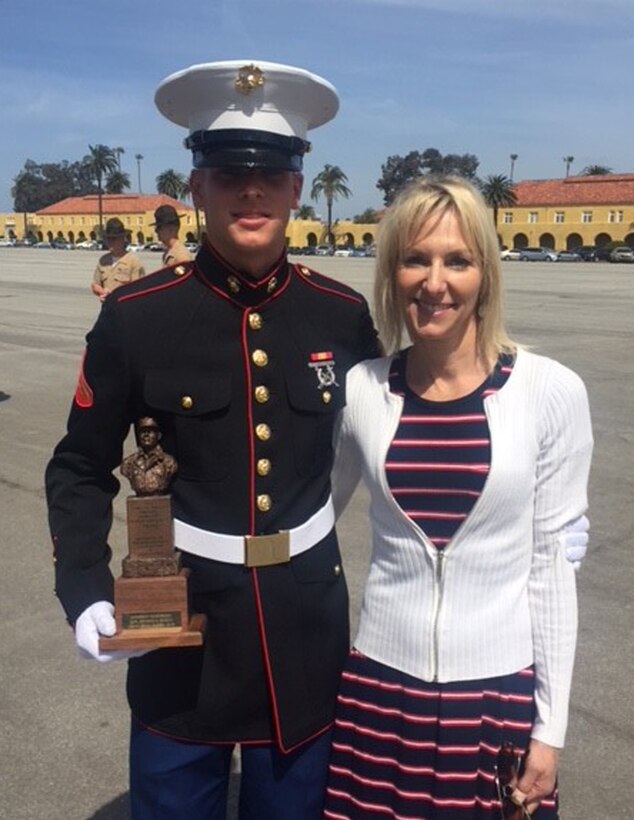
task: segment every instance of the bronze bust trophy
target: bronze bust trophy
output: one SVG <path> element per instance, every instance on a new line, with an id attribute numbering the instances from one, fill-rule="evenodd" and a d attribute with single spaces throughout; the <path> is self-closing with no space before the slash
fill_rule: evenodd
<path id="1" fill-rule="evenodd" d="M 201 615 L 189 616 L 187 581 L 189 570 L 180 567 L 180 555 L 174 549 L 171 498 L 167 491 L 170 482 L 177 470 L 176 460 L 159 445 L 161 434 L 155 419 L 144 417 L 135 424 L 138 451 L 122 460 L 121 472 L 129 481 L 136 495 L 127 498 L 128 554 L 122 561 L 122 576 L 115 581 L 115 615 L 117 631 L 113 637 L 101 637 L 99 644 L 102 650 L 124 649 L 129 650 L 155 649 L 164 647 L 201 645 L 206 619 Z"/>

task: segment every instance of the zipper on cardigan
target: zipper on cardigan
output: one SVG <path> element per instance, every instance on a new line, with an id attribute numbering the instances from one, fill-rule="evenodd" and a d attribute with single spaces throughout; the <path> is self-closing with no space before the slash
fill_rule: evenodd
<path id="1" fill-rule="evenodd" d="M 437 550 L 435 561 L 434 588 L 435 587 L 433 620 L 432 633 L 432 674 L 434 683 L 438 681 L 438 658 L 439 652 L 438 627 L 439 613 L 442 600 L 442 594 L 443 566 L 444 554 L 443 550 Z"/>

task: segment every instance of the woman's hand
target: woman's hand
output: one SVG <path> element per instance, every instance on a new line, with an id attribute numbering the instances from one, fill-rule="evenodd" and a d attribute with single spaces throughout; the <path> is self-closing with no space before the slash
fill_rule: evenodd
<path id="1" fill-rule="evenodd" d="M 537 808 L 541 800 L 549 795 L 554 791 L 557 778 L 559 750 L 535 739 L 532 739 L 527 750 L 523 772 L 517 784 L 516 788 L 526 796 L 525 804 L 527 810 L 531 815 Z"/>

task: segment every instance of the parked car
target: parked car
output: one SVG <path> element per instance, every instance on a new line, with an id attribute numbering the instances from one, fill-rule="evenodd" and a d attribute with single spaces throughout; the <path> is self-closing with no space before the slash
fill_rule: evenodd
<path id="1" fill-rule="evenodd" d="M 582 261 L 582 257 L 576 251 L 570 250 L 562 250 L 557 253 L 557 261 L 562 262 L 577 262 Z"/>
<path id="2" fill-rule="evenodd" d="M 573 250 L 581 257 L 582 261 L 595 261 L 595 257 L 596 247 L 594 246 L 579 246 Z"/>
<path id="3" fill-rule="evenodd" d="M 155 242 L 150 242 L 145 244 L 143 249 L 146 251 L 159 252 L 164 252 L 164 247 L 161 243 Z"/>
<path id="4" fill-rule="evenodd" d="M 140 244 L 135 243 L 131 243 L 126 246 L 126 251 L 129 252 L 135 252 L 135 253 L 140 251 L 143 250 L 144 246 Z"/>
<path id="5" fill-rule="evenodd" d="M 312 256 L 316 255 L 316 247 L 314 246 L 305 246 L 300 249 L 300 254 L 306 256 Z"/>
<path id="6" fill-rule="evenodd" d="M 505 249 L 501 250 L 500 255 L 501 260 L 516 261 L 520 259 L 521 255 L 521 249 L 513 248 L 511 249 Z"/>
<path id="7" fill-rule="evenodd" d="M 610 261 L 610 255 L 614 247 L 613 245 L 609 246 L 598 247 L 595 249 L 594 256 L 595 261 Z"/>
<path id="8" fill-rule="evenodd" d="M 99 249 L 99 243 L 95 240 L 84 240 L 76 244 L 76 248 L 82 250 L 95 250 Z"/>
<path id="9" fill-rule="evenodd" d="M 15 244 L 15 240 L 13 240 L 9 238 L 4 238 L 0 239 L 0 247 L 13 247 Z"/>
<path id="10" fill-rule="evenodd" d="M 53 248 L 53 246 L 50 242 L 46 241 L 41 241 L 36 243 L 33 247 L 39 249 L 49 249 Z"/>
<path id="11" fill-rule="evenodd" d="M 557 253 L 551 249 L 539 247 L 528 247 L 521 249 L 520 258 L 519 256 L 520 261 L 541 261 L 552 262 L 557 261 Z"/>
<path id="12" fill-rule="evenodd" d="M 186 248 L 191 254 L 195 255 L 198 251 L 200 248 L 199 244 L 195 242 L 185 242 L 184 244 Z"/>
<path id="13" fill-rule="evenodd" d="M 320 256 L 332 256 L 334 252 L 334 248 L 333 246 L 322 244 L 324 245 L 317 245 L 315 251 L 315 255 Z"/>
<path id="14" fill-rule="evenodd" d="M 618 246 L 613 249 L 610 254 L 609 259 L 610 262 L 621 262 L 634 263 L 634 250 L 627 246 Z"/>
<path id="15" fill-rule="evenodd" d="M 336 257 L 352 257 L 354 254 L 354 249 L 349 247 L 340 247 L 336 248 L 333 255 Z"/>

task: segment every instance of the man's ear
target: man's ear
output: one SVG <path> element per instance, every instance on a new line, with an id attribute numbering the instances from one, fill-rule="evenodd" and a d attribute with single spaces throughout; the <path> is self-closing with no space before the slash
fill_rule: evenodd
<path id="1" fill-rule="evenodd" d="M 293 178 L 293 192 L 294 198 L 292 206 L 292 211 L 300 207 L 301 194 L 302 192 L 304 179 L 302 173 L 294 173 Z"/>

